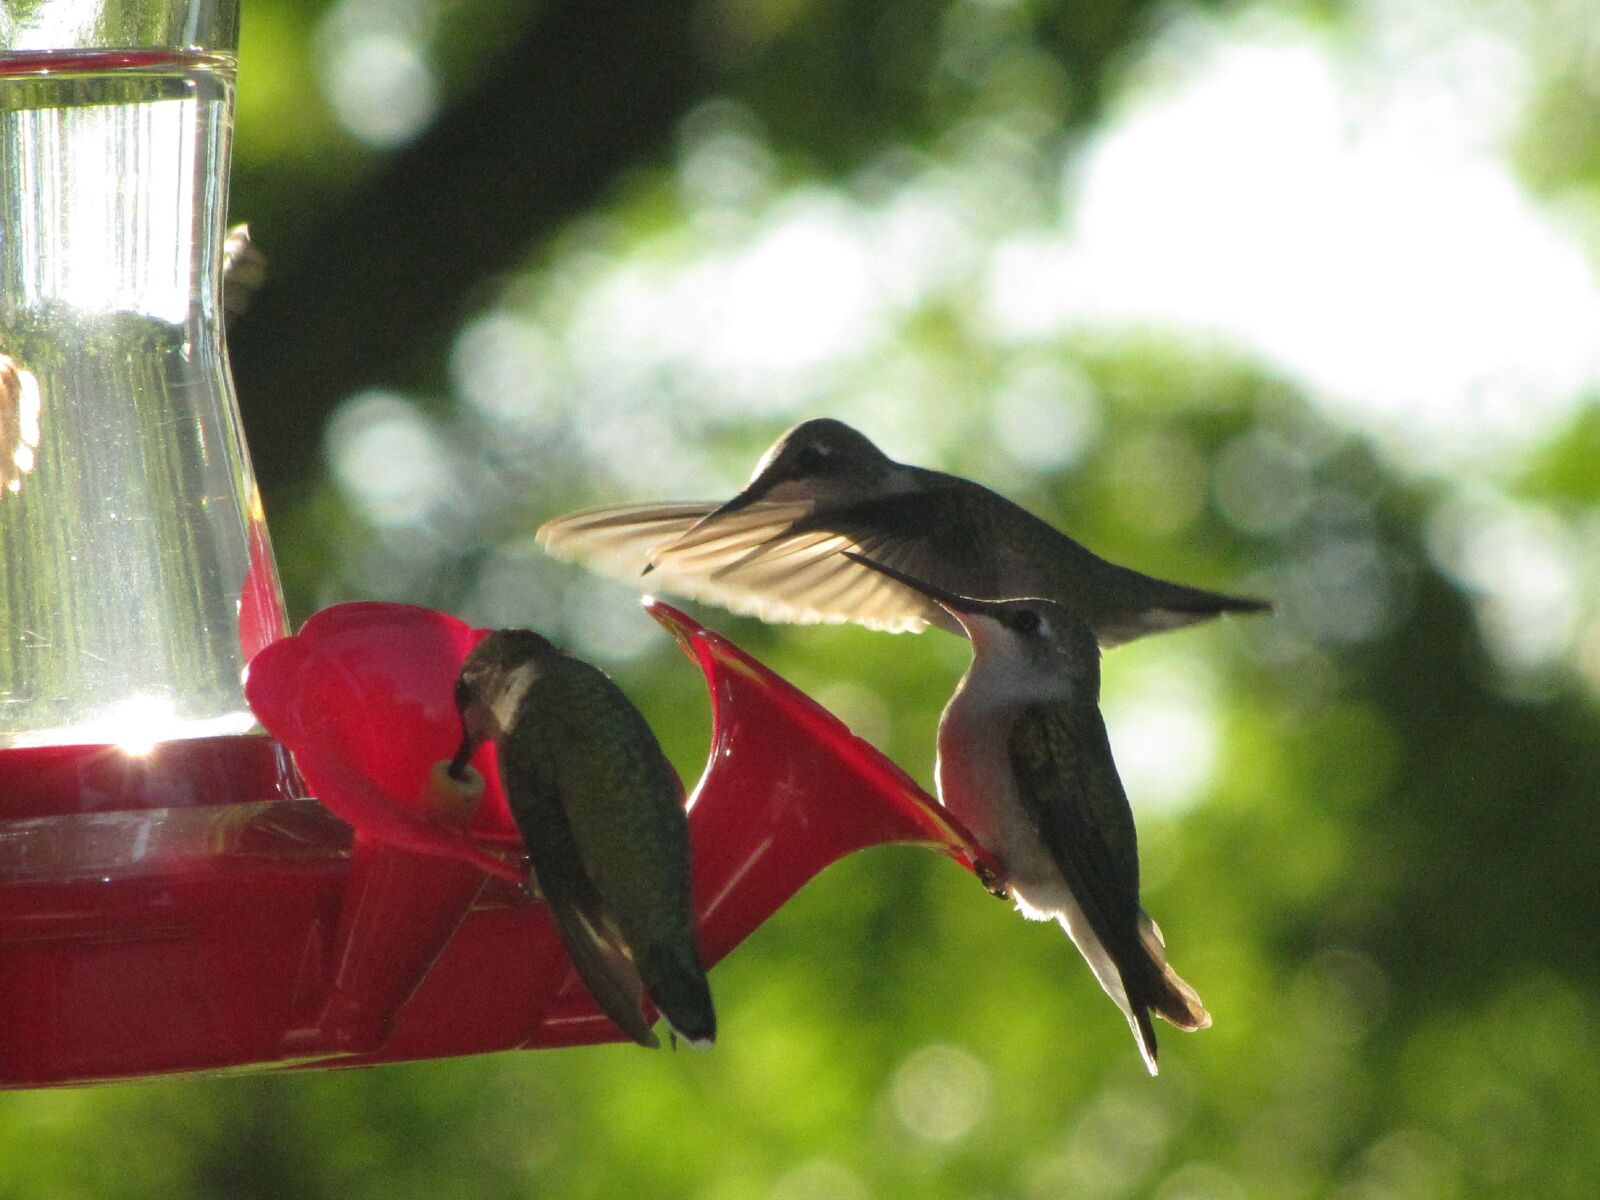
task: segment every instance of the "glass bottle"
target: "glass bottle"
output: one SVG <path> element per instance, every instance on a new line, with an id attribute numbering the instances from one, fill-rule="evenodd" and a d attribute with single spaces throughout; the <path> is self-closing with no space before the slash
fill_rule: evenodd
<path id="1" fill-rule="evenodd" d="M 137 752 L 166 741 L 248 733 L 256 727 L 240 684 L 249 657 L 285 631 L 285 618 L 258 495 L 242 438 L 223 337 L 220 279 L 232 117 L 239 0 L 8 0 L 0 14 L 0 747 L 114 744 Z"/>

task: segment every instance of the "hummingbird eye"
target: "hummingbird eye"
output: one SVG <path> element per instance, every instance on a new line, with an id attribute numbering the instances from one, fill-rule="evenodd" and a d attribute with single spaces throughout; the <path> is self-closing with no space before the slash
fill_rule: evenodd
<path id="1" fill-rule="evenodd" d="M 808 473 L 816 471 L 823 467 L 829 455 L 828 447 L 813 444 L 802 447 L 795 457 L 794 464 L 797 470 L 802 473 Z"/>
<path id="2" fill-rule="evenodd" d="M 1019 610 L 1014 614 L 1012 622 L 1013 628 L 1018 632 L 1026 636 L 1031 636 L 1040 632 L 1043 627 L 1043 619 L 1037 611 L 1025 608 Z"/>

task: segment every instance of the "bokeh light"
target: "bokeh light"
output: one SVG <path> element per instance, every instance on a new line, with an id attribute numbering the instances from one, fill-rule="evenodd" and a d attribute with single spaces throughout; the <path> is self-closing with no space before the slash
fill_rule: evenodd
<path id="1" fill-rule="evenodd" d="M 321 81 L 335 118 L 352 136 L 375 147 L 386 148 L 408 143 L 430 123 L 438 108 L 437 85 L 425 53 L 436 18 L 433 0 L 341 0 L 326 13 L 319 29 Z"/>

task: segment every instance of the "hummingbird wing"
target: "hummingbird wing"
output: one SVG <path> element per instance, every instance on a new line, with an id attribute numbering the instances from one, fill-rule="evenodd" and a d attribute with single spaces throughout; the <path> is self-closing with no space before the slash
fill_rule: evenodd
<path id="1" fill-rule="evenodd" d="M 1031 513 L 978 483 L 940 472 L 905 467 L 913 487 L 849 502 L 761 499 L 712 517 L 720 506 L 709 503 L 633 504 L 584 510 L 546 522 L 536 536 L 550 554 L 634 583 L 644 576 L 648 587 L 720 605 L 732 611 L 786 623 L 852 622 L 890 632 L 918 632 L 931 623 L 959 634 L 959 624 L 927 596 L 843 557 L 846 549 L 961 595 L 987 600 L 1039 595 L 1061 602 L 1088 620 L 1103 648 L 1156 632 L 1174 629 L 1225 613 L 1266 611 L 1267 602 L 1199 589 L 1149 576 L 1106 560 Z"/>
<path id="2" fill-rule="evenodd" d="M 717 1026 L 708 981 L 699 961 L 692 902 L 690 841 L 682 783 L 639 710 L 603 671 L 565 655 L 548 677 L 533 683 L 525 711 L 538 716 L 541 740 L 570 835 L 573 853 L 610 923 L 618 933 L 647 992 L 674 1032 L 697 1045 L 711 1045 Z"/>
<path id="3" fill-rule="evenodd" d="M 1071 702 L 1034 704 L 1021 710 L 1007 742 L 1019 799 L 1067 885 L 1087 927 L 1084 937 L 1069 919 L 1068 929 L 1107 990 L 1125 1011 L 1150 1071 L 1155 1073 L 1156 1039 L 1148 1014 L 1152 1010 L 1183 1030 L 1209 1026 L 1210 1018 L 1193 989 L 1168 965 L 1160 935 L 1140 906 L 1136 831 L 1131 810 L 1116 770 L 1101 712 L 1094 703 Z M 1097 952 L 1110 960 L 1121 986 L 1113 989 L 1097 961 Z"/>
<path id="4" fill-rule="evenodd" d="M 760 501 L 701 523 L 718 506 L 682 504 L 631 505 L 589 510 L 549 521 L 536 535 L 549 553 L 637 583 L 642 574 L 648 587 L 720 605 L 731 611 L 783 623 L 833 623 L 851 621 L 890 632 L 919 631 L 930 623 L 952 628 L 954 622 L 940 606 L 914 590 L 842 557 L 841 550 L 854 549 L 915 576 L 925 566 L 920 543 L 863 530 L 857 535 L 820 526 L 810 501 Z"/>
<path id="5" fill-rule="evenodd" d="M 719 506 L 713 502 L 685 502 L 612 505 L 581 510 L 546 521 L 537 531 L 536 538 L 552 556 L 565 561 L 579 562 L 597 571 L 631 583 L 649 569 L 651 548 L 680 536 Z"/>
<path id="6" fill-rule="evenodd" d="M 584 865 L 574 834 L 552 779 L 517 742 L 516 730 L 500 745 L 508 800 L 527 849 L 538 887 L 551 911 L 563 944 L 592 997 L 604 1013 L 634 1041 L 651 1049 L 661 1045 L 644 1012 L 645 985 L 617 923 Z"/>

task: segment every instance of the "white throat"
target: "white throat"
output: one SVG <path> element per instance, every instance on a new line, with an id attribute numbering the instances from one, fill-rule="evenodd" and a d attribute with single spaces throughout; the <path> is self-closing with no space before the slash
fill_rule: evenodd
<path id="1" fill-rule="evenodd" d="M 966 626 L 973 648 L 973 659 L 951 702 L 951 708 L 961 699 L 970 710 L 987 712 L 1013 711 L 1028 704 L 1046 700 L 1071 701 L 1075 688 L 1064 674 L 1051 673 L 1029 654 L 1018 637 L 991 619 L 977 618 Z"/>
<path id="2" fill-rule="evenodd" d="M 505 684 L 500 690 L 490 708 L 496 722 L 502 731 L 509 731 L 513 726 L 527 693 L 539 675 L 539 670 L 534 662 L 527 662 L 517 667 L 506 675 Z"/>

